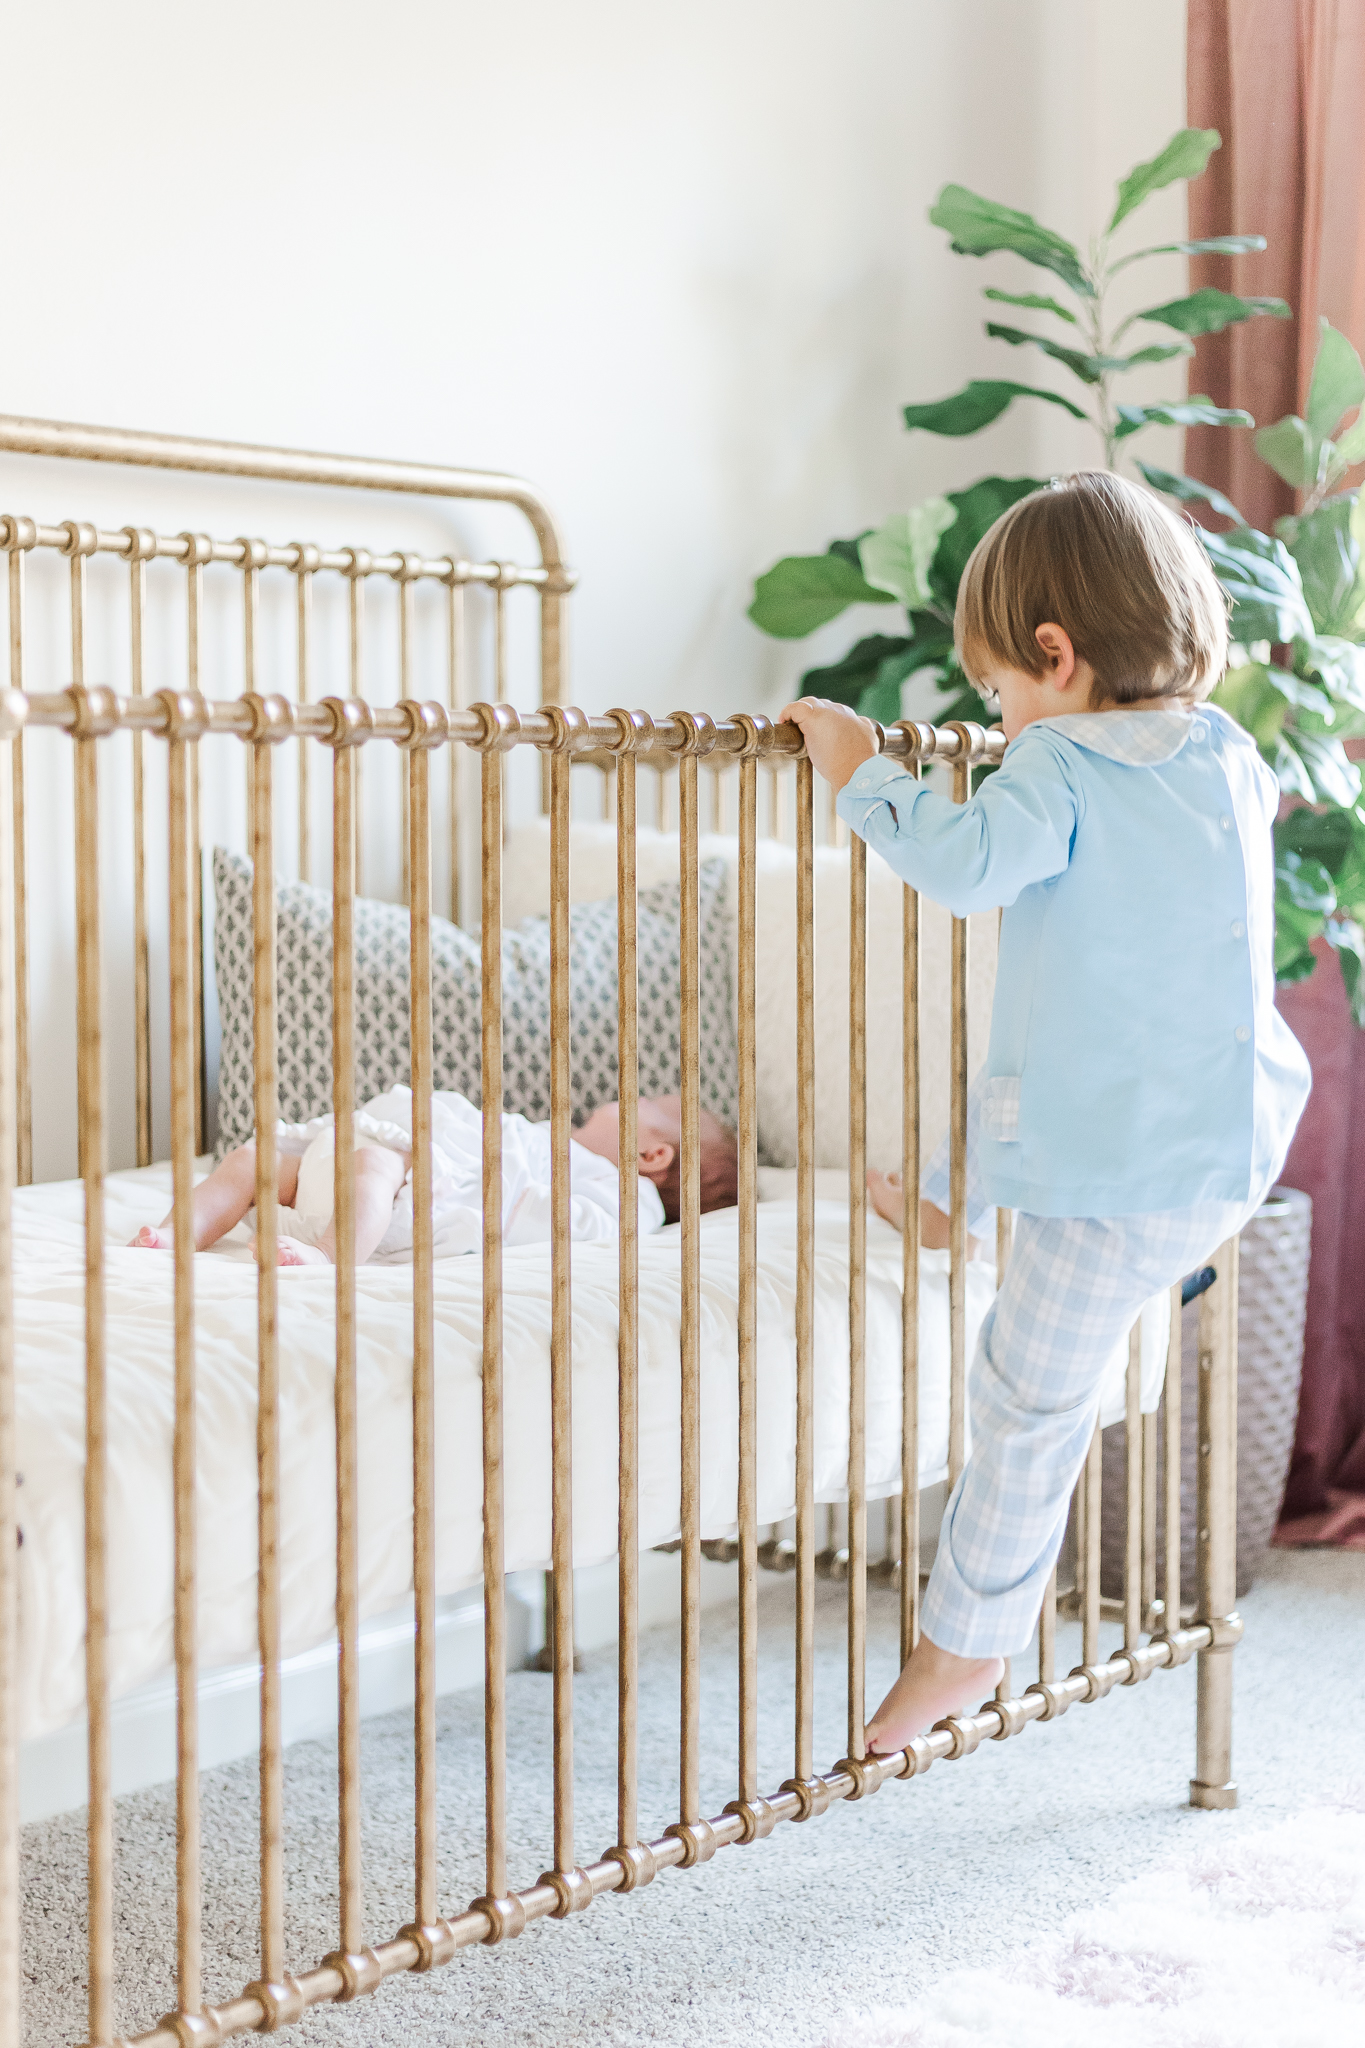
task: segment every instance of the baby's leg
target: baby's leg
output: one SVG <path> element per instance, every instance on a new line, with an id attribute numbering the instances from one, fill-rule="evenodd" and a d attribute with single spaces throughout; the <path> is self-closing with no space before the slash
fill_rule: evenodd
<path id="1" fill-rule="evenodd" d="M 365 1263 L 377 1248 L 388 1230 L 397 1196 L 404 1184 L 411 1162 L 411 1155 L 378 1146 L 364 1145 L 355 1154 L 356 1193 L 355 1200 L 355 1257 L 357 1265 Z M 331 1263 L 336 1261 L 334 1217 L 322 1233 L 318 1248 Z M 301 1263 L 305 1261 L 282 1259 L 282 1263 Z"/>
<path id="2" fill-rule="evenodd" d="M 1028 1642 L 1064 1532 L 1070 1496 L 1093 1436 L 1100 1385 L 1106 1366 L 1147 1299 L 1182 1273 L 1207 1247 L 1198 1227 L 1163 1215 L 1112 1221 L 1021 1216 L 1004 1285 L 983 1324 L 970 1379 L 972 1450 L 946 1508 L 923 1613 L 921 1643 L 869 1726 L 867 1742 L 885 1755 L 948 1714 L 976 1703 L 999 1680 L 999 1660 Z"/>
<path id="3" fill-rule="evenodd" d="M 191 1192 L 191 1211 L 195 1251 L 205 1250 L 234 1228 L 247 1214 L 255 1202 L 256 1147 L 249 1142 L 226 1154 L 222 1162 Z M 174 1249 L 173 1215 L 171 1211 L 158 1226 L 143 1226 L 130 1243 L 134 1248 Z M 279 1198 L 285 1205 L 293 1201 L 298 1171 L 298 1159 L 288 1158 L 279 1161 Z"/>

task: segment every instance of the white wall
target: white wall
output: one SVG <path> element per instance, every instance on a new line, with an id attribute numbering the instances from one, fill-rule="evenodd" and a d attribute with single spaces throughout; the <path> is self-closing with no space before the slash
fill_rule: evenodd
<path id="1" fill-rule="evenodd" d="M 349 0 L 241 1 L 227 12 L 145 0 L 128 10 L 75 1 L 18 11 L 7 25 L 0 112 L 9 176 L 0 222 L 0 411 L 524 471 L 548 492 L 583 580 L 574 605 L 572 696 L 588 706 L 774 708 L 803 666 L 841 650 L 863 622 L 844 619 L 804 645 L 766 641 L 744 618 L 753 576 L 781 553 L 816 550 L 921 496 L 989 471 L 1049 473 L 1092 454 L 1055 408 L 1024 407 L 972 444 L 905 434 L 900 404 L 947 394 L 973 373 L 1047 381 L 1044 367 L 983 338 L 981 285 L 1029 289 L 1040 275 L 1002 257 L 980 265 L 952 256 L 924 215 L 942 182 L 961 180 L 1083 239 L 1107 214 L 1114 179 L 1182 124 L 1184 10 L 1179 0 L 1149 0 L 1137 16 L 1104 0 L 698 0 L 684 10 L 620 0 L 525 0 L 515 9 L 421 0 L 378 11 Z M 387 545 L 518 549 L 517 524 L 293 492 L 0 458 L 0 508 L 34 515 Z M 66 855 L 34 853 L 56 910 L 39 918 L 36 1002 L 57 1072 L 66 1050 Z M 34 685 L 66 681 L 61 576 L 34 574 Z M 113 607 L 94 629 L 90 680 L 123 681 L 127 662 L 116 564 L 100 561 L 95 585 Z M 119 920 L 128 867 L 121 770 L 110 793 L 111 974 L 128 980 Z M 67 832 L 64 757 L 40 736 L 33 747 L 44 829 Z M 71 1136 L 62 1086 L 44 1090 L 39 1171 L 57 1171 Z M 240 829 L 241 775 L 226 763 L 211 774 L 209 834 Z M 209 687 L 233 692 L 240 628 L 223 598 Z M 265 684 L 290 681 L 284 597 L 267 609 Z M 169 614 L 157 629 L 148 686 L 180 679 L 182 645 Z M 1149 240 L 1171 239 L 1184 224 L 1179 190 L 1148 207 Z M 132 1123 L 121 1099 L 113 1157 L 128 1158 Z"/>

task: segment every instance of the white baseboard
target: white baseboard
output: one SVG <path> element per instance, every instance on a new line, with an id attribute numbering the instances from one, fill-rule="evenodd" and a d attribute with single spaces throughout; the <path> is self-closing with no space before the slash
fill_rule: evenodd
<path id="1" fill-rule="evenodd" d="M 175 1685 L 167 1676 L 114 1701 L 111 1712 L 112 1787 L 116 1796 L 165 1782 L 175 1773 Z M 84 1806 L 87 1795 L 86 1724 L 84 1718 L 20 1745 L 20 1818 L 25 1823 Z M 200 1763 L 204 1769 L 255 1753 L 258 1743 L 259 1667 L 252 1663 L 205 1672 L 199 1682 Z M 410 1604 L 362 1625 L 360 1681 L 362 1715 L 382 1714 L 413 1704 L 413 1615 Z M 334 1734 L 337 1709 L 336 1644 L 330 1641 L 282 1662 L 282 1723 L 285 1743 Z M 435 1654 L 438 1695 L 483 1685 L 483 1608 L 480 1588 L 438 1602 Z M 575 1639 L 582 1651 L 604 1647 L 617 1637 L 617 1572 L 614 1562 L 575 1573 Z M 543 1574 L 521 1571 L 507 1581 L 508 1666 L 520 1670 L 544 1643 Z M 647 1551 L 640 1558 L 640 1626 L 664 1624 L 680 1615 L 679 1559 Z M 702 1606 L 723 1605 L 736 1597 L 737 1569 L 703 1560 Z"/>

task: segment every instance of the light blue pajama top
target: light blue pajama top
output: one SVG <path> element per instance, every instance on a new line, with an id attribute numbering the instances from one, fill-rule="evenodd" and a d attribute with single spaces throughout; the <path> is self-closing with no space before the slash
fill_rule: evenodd
<path id="1" fill-rule="evenodd" d="M 988 1200 L 1039 1215 L 1107 1217 L 1251 1198 L 1277 1176 L 1311 1087 L 1307 1058 L 1275 1007 L 1273 825 L 1279 786 L 1248 735 L 1215 706 L 1076 714 L 1034 722 L 1008 747 L 1002 766 L 969 802 L 958 806 L 887 758 L 864 762 L 838 797 L 838 813 L 903 879 L 959 916 L 1003 905 L 996 987 L 981 1110 L 980 1166 Z"/>

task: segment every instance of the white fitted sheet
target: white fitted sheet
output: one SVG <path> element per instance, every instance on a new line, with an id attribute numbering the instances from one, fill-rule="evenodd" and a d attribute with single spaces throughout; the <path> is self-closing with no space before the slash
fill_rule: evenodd
<path id="1" fill-rule="evenodd" d="M 84 1440 L 83 1197 L 79 1181 L 19 1190 L 14 1204 L 21 1608 L 21 1734 L 36 1736 L 77 1717 L 84 1705 L 83 1474 Z M 116 1696 L 165 1673 L 172 1665 L 172 1533 L 173 1308 L 171 1256 L 126 1249 L 128 1236 L 168 1207 L 169 1167 L 112 1175 L 106 1183 L 111 1686 Z M 256 1273 L 242 1229 L 195 1263 L 199 1453 L 199 1659 L 206 1670 L 256 1655 Z M 332 1634 L 334 1574 L 333 1271 L 306 1267 L 280 1273 L 282 1594 L 284 1654 L 309 1648 Z M 361 1614 L 389 1611 L 411 1587 L 411 1268 L 367 1266 L 357 1274 Z M 453 1593 L 481 1577 L 481 1284 L 478 1258 L 438 1260 L 435 1279 L 438 1592 Z M 550 1535 L 550 1250 L 532 1246 L 505 1254 L 506 1565 L 509 1570 L 548 1564 Z M 574 1542 L 579 1565 L 611 1559 L 616 1542 L 616 1248 L 574 1246 Z M 772 1523 L 793 1512 L 794 1496 L 794 1175 L 767 1175 L 759 1218 L 758 1517 Z M 679 1509 L 678 1228 L 640 1241 L 640 1526 L 642 1547 L 676 1537 Z M 702 1223 L 702 1535 L 717 1538 L 735 1530 L 737 1216 L 728 1210 Z M 816 1201 L 815 1310 L 815 1483 L 820 1502 L 844 1499 L 847 1461 L 847 1208 L 841 1201 Z M 900 1488 L 900 1236 L 868 1216 L 867 1480 L 871 1498 Z M 924 1253 L 921 1272 L 920 1483 L 945 1476 L 948 1415 L 947 1254 Z M 993 1294 L 993 1268 L 980 1262 L 967 1272 L 968 1347 Z M 1154 1325 L 1144 1349 L 1144 1405 L 1155 1406 L 1166 1339 Z M 1123 1359 L 1117 1355 L 1104 1410 L 1121 1414 Z M 842 1179 L 821 1174 L 821 1194 Z"/>

